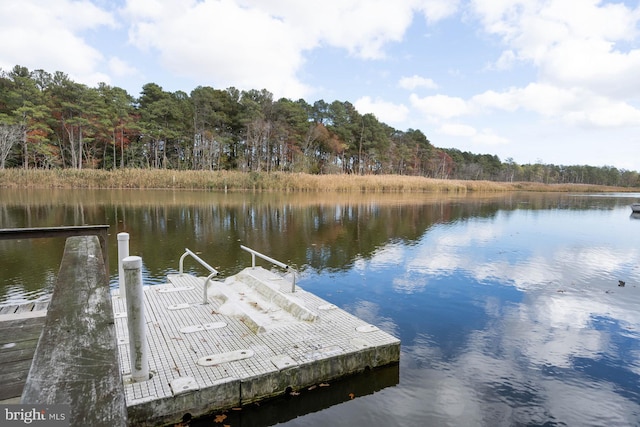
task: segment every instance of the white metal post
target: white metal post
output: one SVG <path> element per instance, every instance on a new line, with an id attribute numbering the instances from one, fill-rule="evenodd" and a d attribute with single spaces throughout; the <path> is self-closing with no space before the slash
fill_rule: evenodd
<path id="1" fill-rule="evenodd" d="M 129 256 L 129 234 L 125 232 L 122 232 L 117 234 L 118 246 L 118 267 L 119 293 L 121 298 L 126 298 L 126 289 L 125 284 L 123 267 L 122 263 L 123 259 Z"/>
<path id="2" fill-rule="evenodd" d="M 138 256 L 130 256 L 123 259 L 123 267 L 125 279 L 125 284 L 127 296 L 126 302 L 130 352 L 131 376 L 134 382 L 149 380 L 148 348 L 145 330 L 146 326 L 145 322 L 143 293 L 142 270 L 142 259 Z"/>

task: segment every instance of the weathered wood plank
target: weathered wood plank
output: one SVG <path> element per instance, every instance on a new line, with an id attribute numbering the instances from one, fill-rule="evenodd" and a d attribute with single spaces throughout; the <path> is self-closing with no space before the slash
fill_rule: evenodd
<path id="1" fill-rule="evenodd" d="M 38 340 L 21 341 L 16 343 L 16 347 L 0 352 L 0 366 L 2 366 L 2 372 L 8 371 L 7 363 L 24 360 L 28 361 L 27 370 L 29 369 Z M 2 373 L 0 373 L 0 378 L 2 377 Z M 0 384 L 3 384 L 1 380 L 0 379 Z"/>
<path id="2" fill-rule="evenodd" d="M 68 237 L 63 258 L 44 326 L 22 396 L 22 403 L 35 404 L 70 404 L 70 425 L 75 426 L 125 426 L 127 417 L 122 379 L 119 366 L 113 316 L 108 283 L 98 237 Z"/>
<path id="3" fill-rule="evenodd" d="M 24 385 L 24 380 L 19 382 L 11 383 L 5 385 L 0 393 L 0 401 L 4 401 L 10 399 L 18 399 L 23 389 Z M 7 397 L 1 397 L 5 395 Z M 19 402 L 14 402 L 17 403 Z"/>
<path id="4" fill-rule="evenodd" d="M 33 354 L 33 349 L 29 356 L 20 360 L 16 360 L 2 364 L 3 371 L 0 374 L 0 383 L 2 386 L 0 389 L 0 401 L 3 400 L 19 397 L 22 393 L 29 370 Z"/>
<path id="5" fill-rule="evenodd" d="M 42 329 L 44 322 L 44 317 L 33 317 L 29 318 L 21 319 L 0 322 L 0 401 L 7 399 L 19 397 L 21 395 L 30 367 L 31 363 Z"/>
<path id="6" fill-rule="evenodd" d="M 35 336 L 36 340 L 39 336 L 44 322 L 44 316 L 37 317 L 21 318 L 16 318 L 12 316 L 9 321 L 4 321 L 0 322 L 0 344 L 3 344 L 18 341 L 21 339 L 31 339 Z"/>

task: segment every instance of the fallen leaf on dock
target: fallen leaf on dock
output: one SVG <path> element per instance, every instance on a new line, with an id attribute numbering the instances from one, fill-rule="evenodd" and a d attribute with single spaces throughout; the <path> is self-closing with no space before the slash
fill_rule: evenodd
<path id="1" fill-rule="evenodd" d="M 227 417 L 227 415 L 223 414 L 219 414 L 214 418 L 214 422 L 217 423 L 222 423 Z"/>

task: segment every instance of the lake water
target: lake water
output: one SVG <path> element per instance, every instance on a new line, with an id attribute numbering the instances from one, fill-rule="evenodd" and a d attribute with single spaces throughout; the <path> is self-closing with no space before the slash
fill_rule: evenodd
<path id="1" fill-rule="evenodd" d="M 151 191 L 0 190 L 0 228 L 98 224 L 110 224 L 110 268 L 112 285 L 117 284 L 116 233 L 126 230 L 131 236 L 130 254 L 143 257 L 145 283 L 162 284 L 167 273 L 176 271 L 185 247 L 192 250 L 227 276 L 250 264 L 250 256 L 239 249 L 241 243 L 299 269 L 298 285 L 402 339 L 400 366 L 369 373 L 293 397 L 228 414 L 225 425 L 340 426 L 508 426 L 519 425 L 542 426 L 632 426 L 640 423 L 640 220 L 632 218 L 629 206 L 640 194 L 612 194 L 592 195 L 511 193 L 485 196 L 401 195 L 308 195 Z M 0 241 L 0 304 L 45 298 L 54 283 L 65 239 L 36 239 L 20 241 Z M 191 273 L 206 275 L 197 265 L 186 264 Z M 204 420 L 193 425 L 211 425 L 214 420 Z"/>

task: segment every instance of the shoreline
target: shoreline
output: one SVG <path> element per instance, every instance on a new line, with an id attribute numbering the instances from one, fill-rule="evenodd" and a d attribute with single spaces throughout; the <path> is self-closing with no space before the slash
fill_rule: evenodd
<path id="1" fill-rule="evenodd" d="M 633 187 L 616 187 L 581 184 L 549 184 L 533 182 L 502 182 L 438 179 L 415 176 L 392 175 L 314 175 L 301 173 L 273 172 L 204 171 L 153 169 L 125 169 L 110 171 L 91 169 L 78 170 L 72 169 L 41 170 L 36 169 L 0 169 L 0 188 L 18 188 L 45 189 L 49 188 L 88 189 L 174 189 L 220 191 L 303 192 L 323 193 L 328 192 L 353 193 L 441 193 L 462 194 L 466 193 L 527 191 L 534 192 L 638 192 L 640 189 Z"/>

